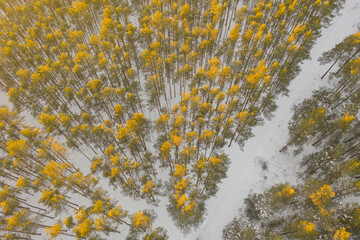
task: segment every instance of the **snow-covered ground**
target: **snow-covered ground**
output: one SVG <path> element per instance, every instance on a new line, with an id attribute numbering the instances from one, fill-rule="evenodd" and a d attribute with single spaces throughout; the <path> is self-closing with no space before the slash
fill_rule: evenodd
<path id="1" fill-rule="evenodd" d="M 7 106 L 11 106 L 9 102 L 8 101 L 8 97 L 5 93 L 1 92 L 0 93 L 0 106 L 3 105 Z"/>
<path id="2" fill-rule="evenodd" d="M 289 153 L 279 153 L 280 148 L 286 144 L 288 137 L 287 125 L 292 115 L 291 109 L 293 105 L 299 103 L 305 98 L 310 96 L 313 90 L 326 83 L 326 78 L 320 81 L 320 78 L 330 65 L 320 66 L 316 61 L 322 53 L 332 48 L 346 36 L 356 32 L 359 26 L 360 0 L 347 0 L 339 16 L 335 17 L 330 27 L 322 31 L 322 37 L 318 39 L 311 53 L 312 59 L 303 63 L 301 73 L 290 85 L 289 97 L 279 97 L 278 102 L 279 107 L 271 121 L 265 121 L 265 125 L 253 128 L 254 137 L 247 141 L 242 151 L 235 143 L 229 148 L 224 149 L 231 159 L 231 163 L 228 173 L 228 177 L 224 179 L 216 196 L 207 201 L 207 214 L 204 221 L 200 227 L 187 235 L 183 235 L 180 230 L 176 227 L 166 211 L 166 206 L 162 205 L 158 207 L 148 206 L 145 201 L 134 201 L 130 198 L 122 197 L 119 192 L 110 190 L 112 197 L 116 198 L 123 207 L 131 212 L 147 208 L 153 209 L 158 215 L 155 225 L 163 227 L 167 230 L 170 240 L 220 240 L 224 226 L 238 215 L 238 210 L 243 206 L 243 202 L 249 193 L 262 191 L 275 183 L 284 182 L 294 183 L 296 181 L 297 161 L 300 156 L 294 157 Z M 7 96 L 0 92 L 0 105 L 9 105 Z M 124 239 L 127 231 L 123 234 L 111 236 L 111 239 Z M 262 169 L 262 165 L 266 163 L 268 167 L 267 171 Z M 84 163 L 83 168 L 89 163 Z"/>
<path id="3" fill-rule="evenodd" d="M 224 150 L 230 157 L 232 162 L 228 172 L 228 176 L 220 186 L 220 189 L 214 198 L 210 199 L 207 203 L 207 215 L 202 225 L 195 231 L 188 236 L 172 235 L 171 229 L 167 229 L 171 240 L 193 239 L 194 240 L 220 240 L 222 235 L 222 229 L 236 216 L 238 216 L 238 209 L 244 206 L 244 200 L 249 193 L 262 191 L 274 184 L 281 182 L 295 183 L 296 179 L 297 165 L 297 160 L 300 156 L 294 157 L 290 153 L 280 153 L 279 151 L 286 143 L 288 139 L 288 132 L 287 127 L 292 115 L 291 109 L 293 105 L 299 103 L 305 98 L 310 97 L 313 90 L 317 89 L 322 85 L 326 84 L 327 77 L 322 80 L 320 78 L 326 71 L 331 64 L 320 66 L 317 61 L 323 52 L 331 49 L 345 37 L 358 31 L 360 20 L 360 0 L 347 0 L 339 15 L 334 18 L 331 25 L 327 29 L 323 30 L 322 35 L 317 41 L 311 52 L 311 59 L 302 64 L 302 70 L 298 77 L 294 79 L 289 88 L 290 92 L 288 97 L 284 96 L 278 99 L 278 108 L 270 122 L 266 121 L 264 125 L 254 128 L 253 132 L 255 136 L 246 142 L 242 152 L 236 144 Z M 262 170 L 261 164 L 266 161 L 268 165 L 268 170 Z"/>

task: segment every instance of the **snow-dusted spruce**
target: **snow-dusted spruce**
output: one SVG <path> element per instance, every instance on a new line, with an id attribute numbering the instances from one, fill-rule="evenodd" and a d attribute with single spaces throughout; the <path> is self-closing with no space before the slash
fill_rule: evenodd
<path id="1" fill-rule="evenodd" d="M 50 238 L 62 235 L 91 239 L 102 239 L 110 233 L 116 233 L 119 225 L 124 224 L 130 227 L 129 239 L 133 239 L 133 236 L 142 237 L 155 235 L 162 239 L 167 239 L 161 228 L 152 228 L 153 214 L 139 211 L 132 216 L 128 216 L 128 211 L 123 210 L 121 206 L 116 204 L 116 201 L 110 198 L 106 191 L 98 187 L 98 179 L 90 174 L 85 175 L 68 161 L 66 148 L 52 137 L 48 136 L 42 129 L 23 124 L 19 114 L 4 107 L 0 107 L 0 124 L 1 174 L 2 178 L 0 194 L 1 220 L 0 224 L 4 239 L 31 239 L 35 235 L 41 235 L 38 230 L 44 227 Z M 66 217 L 63 222 L 69 231 L 65 230 L 60 219 L 52 227 L 44 224 L 54 222 L 53 212 L 60 217 L 72 211 L 76 212 L 74 216 Z M 74 203 L 72 199 L 76 199 L 77 203 Z"/>
<path id="2" fill-rule="evenodd" d="M 289 124 L 290 140 L 283 150 L 290 146 L 294 145 L 298 147 L 296 153 L 300 152 L 304 146 L 313 146 L 312 153 L 305 155 L 300 163 L 301 169 L 299 176 L 304 183 L 293 187 L 283 184 L 274 186 L 262 194 L 254 194 L 249 196 L 245 202 L 246 208 L 241 217 L 236 219 L 225 228 L 223 234 L 223 239 L 339 239 L 343 240 L 360 238 L 360 205 L 356 199 L 360 192 L 360 162 L 359 158 L 360 150 L 359 126 L 360 80 L 360 32 L 346 38 L 339 44 L 320 58 L 322 63 L 334 62 L 329 71 L 331 80 L 329 86 L 314 92 L 313 96 L 295 107 L 293 117 Z"/>
<path id="3" fill-rule="evenodd" d="M 353 124 L 358 111 L 360 91 L 359 90 L 359 71 L 360 63 L 359 58 L 360 54 L 360 32 L 347 37 L 333 49 L 326 53 L 319 59 L 322 64 L 333 62 L 335 65 L 331 66 L 330 70 L 336 66 L 337 68 L 330 76 L 332 86 L 320 89 L 314 93 L 312 98 L 307 99 L 300 104 L 294 107 L 294 115 L 289 125 L 290 139 L 288 143 L 282 150 L 284 150 L 291 145 L 300 146 L 307 142 L 311 142 L 312 146 L 319 145 L 325 139 L 332 136 L 334 139 L 339 134 L 345 134 Z M 352 133 L 353 131 L 347 132 Z"/>
<path id="4" fill-rule="evenodd" d="M 223 146 L 236 142 L 242 146 L 251 135 L 251 128 L 261 122 L 263 117 L 270 117 L 276 106 L 274 100 L 281 93 L 287 93 L 287 86 L 299 71 L 299 64 L 308 57 L 311 48 L 321 29 L 341 6 L 344 0 L 264 0 L 233 1 L 229 0 L 169 1 L 156 0 L 143 2 L 120 0 L 29 0 L 2 0 L 0 4 L 1 13 L 0 70 L 0 88 L 8 93 L 10 100 L 18 110 L 27 110 L 39 121 L 49 136 L 58 136 L 66 141 L 67 146 L 79 152 L 91 162 L 91 172 L 101 174 L 112 186 L 120 188 L 123 194 L 157 204 L 161 195 L 167 194 L 169 198 L 169 212 L 179 226 L 186 231 L 200 223 L 203 217 L 205 200 L 216 193 L 218 184 L 226 175 L 229 159 L 221 150 Z M 168 177 L 158 176 L 159 166 L 168 170 Z M 90 224 L 91 219 L 86 222 L 76 222 L 73 224 Z"/>
<path id="5" fill-rule="evenodd" d="M 337 196 L 336 190 L 321 180 L 309 180 L 304 184 L 294 187 L 284 184 L 275 185 L 268 190 L 261 194 L 255 194 L 251 195 L 245 200 L 246 206 L 240 217 L 236 218 L 223 229 L 223 239 L 229 240 L 240 239 L 244 240 L 265 239 L 273 240 L 282 239 L 327 239 L 348 240 L 350 235 L 355 239 L 359 236 L 360 212 L 360 208 L 358 204 L 339 200 Z M 359 190 L 356 190 L 346 196 L 353 196 Z"/>

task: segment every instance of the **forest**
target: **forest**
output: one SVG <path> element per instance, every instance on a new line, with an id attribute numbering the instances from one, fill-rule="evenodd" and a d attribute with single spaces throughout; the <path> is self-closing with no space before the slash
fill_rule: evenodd
<path id="1" fill-rule="evenodd" d="M 107 239 L 146 240 L 185 239 L 209 217 L 209 202 L 217 198 L 233 162 L 240 160 L 229 156 L 229 147 L 243 148 L 254 135 L 253 129 L 273 119 L 280 97 L 290 95 L 289 86 L 301 73 L 303 63 L 310 59 L 311 51 L 324 30 L 330 26 L 348 0 L 144 0 L 0 0 L 0 90 L 8 98 L 0 103 L 0 239 Z M 325 85 L 313 91 L 312 95 L 294 106 L 292 119 L 288 123 L 288 138 L 277 151 L 297 160 L 296 181 L 277 183 L 261 192 L 249 192 L 245 199 L 236 199 L 244 203 L 236 218 L 223 223 L 222 240 L 334 239 L 334 240 L 360 239 L 360 121 L 360 25 L 356 30 L 313 60 L 314 65 L 325 65 L 327 70 L 321 77 Z M 181 237 L 173 234 L 179 230 Z"/>

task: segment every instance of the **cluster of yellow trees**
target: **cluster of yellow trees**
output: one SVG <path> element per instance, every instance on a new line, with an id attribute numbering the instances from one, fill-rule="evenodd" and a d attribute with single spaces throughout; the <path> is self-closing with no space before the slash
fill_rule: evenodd
<path id="1" fill-rule="evenodd" d="M 152 227 L 153 215 L 149 212 L 138 211 L 134 214 L 130 214 L 119 205 L 109 195 L 98 183 L 99 179 L 90 174 L 86 175 L 69 161 L 66 148 L 39 128 L 33 127 L 23 123 L 18 113 L 4 107 L 0 108 L 1 134 L 0 148 L 2 152 L 1 159 L 1 182 L 2 188 L 0 192 L 1 222 L 1 230 L 7 233 L 1 237 L 8 239 L 28 239 L 35 235 L 40 235 L 39 229 L 44 228 L 51 239 L 61 234 L 81 238 L 98 238 L 102 234 L 116 233 L 119 225 L 124 224 L 132 228 L 131 234 L 138 237 L 154 236 L 165 237 L 161 229 Z M 73 215 L 56 220 L 52 213 L 66 216 L 70 210 L 74 211 Z M 52 221 L 56 223 L 52 226 L 44 225 L 40 223 Z M 40 205 L 37 206 L 36 199 Z"/>
<path id="2" fill-rule="evenodd" d="M 311 48 L 321 29 L 341 6 L 342 1 L 306 0 L 217 0 L 175 1 L 161 0 L 143 1 L 109 0 L 1 0 L 0 5 L 0 89 L 8 93 L 9 99 L 17 111 L 26 111 L 39 121 L 39 127 L 26 127 L 16 135 L 9 133 L 2 141 L 4 154 L 14 157 L 14 164 L 18 172 L 11 181 L 25 174 L 30 178 L 21 179 L 20 184 L 47 183 L 39 200 L 43 206 L 55 211 L 65 208 L 80 211 L 67 195 L 77 194 L 91 201 L 97 181 L 95 176 L 101 176 L 125 195 L 157 205 L 160 196 L 167 195 L 169 199 L 168 211 L 178 225 L 186 231 L 200 223 L 205 210 L 205 200 L 216 193 L 218 184 L 225 177 L 229 161 L 222 148 L 235 142 L 241 145 L 251 136 L 251 128 L 261 122 L 263 117 L 271 117 L 277 94 L 287 93 L 287 86 L 299 71 L 299 64 L 308 57 Z M 91 236 L 98 231 L 116 231 L 114 217 L 95 217 L 93 211 L 86 208 L 84 217 L 74 219 L 67 224 L 78 237 Z M 147 219 L 130 223 L 133 238 L 141 228 L 147 234 L 164 235 L 162 229 L 155 230 Z M 70 162 L 65 155 L 65 144 L 85 157 L 81 160 Z M 84 175 L 78 171 L 79 161 L 90 161 L 90 175 Z M 51 236 L 64 232 L 59 224 L 49 231 Z M 32 148 L 31 143 L 43 135 L 42 147 Z M 49 157 L 47 148 L 58 157 L 58 161 Z M 167 177 L 159 174 L 160 167 L 167 171 Z M 4 171 L 3 177 L 8 180 L 11 173 Z M 110 221 L 108 228 L 98 227 Z M 9 125 L 3 125 L 4 131 L 9 132 Z M 113 207 L 103 209 L 109 212 Z M 80 225 L 86 230 L 78 230 Z"/>

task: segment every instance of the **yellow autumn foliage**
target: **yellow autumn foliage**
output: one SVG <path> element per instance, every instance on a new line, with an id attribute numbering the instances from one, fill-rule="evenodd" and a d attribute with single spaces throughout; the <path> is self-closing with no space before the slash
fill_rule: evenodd
<path id="1" fill-rule="evenodd" d="M 315 225 L 313 223 L 305 221 L 301 221 L 298 226 L 298 229 L 303 231 L 304 232 L 306 233 L 304 234 L 311 234 L 315 232 Z"/>
<path id="2" fill-rule="evenodd" d="M 247 82 L 253 85 L 257 85 L 260 81 L 266 77 L 269 71 L 269 70 L 266 66 L 265 58 L 259 62 L 258 66 L 251 70 L 251 73 L 248 75 L 246 77 Z"/>
<path id="3" fill-rule="evenodd" d="M 111 218 L 115 218 L 118 217 L 125 215 L 125 213 L 120 205 L 118 205 L 114 208 L 110 209 L 107 215 Z"/>
<path id="4" fill-rule="evenodd" d="M 26 150 L 30 147 L 27 145 L 27 141 L 25 139 L 13 140 L 11 139 L 6 143 L 9 154 L 10 156 L 21 155 L 24 153 L 26 153 Z"/>
<path id="5" fill-rule="evenodd" d="M 62 227 L 61 223 L 57 223 L 52 226 L 48 227 L 45 228 L 45 230 L 50 239 L 52 239 L 59 235 L 60 231 L 61 233 Z"/>
<path id="6" fill-rule="evenodd" d="M 135 227 L 139 228 L 145 228 L 151 223 L 151 219 L 142 212 L 140 211 L 139 211 L 135 213 L 132 219 L 132 221 Z"/>
<path id="7" fill-rule="evenodd" d="M 100 218 L 96 218 L 94 224 L 95 227 L 97 231 L 103 230 L 103 228 L 106 223 L 105 219 L 101 217 Z"/>
<path id="8" fill-rule="evenodd" d="M 145 193 L 147 193 L 152 194 L 153 188 L 157 186 L 156 185 L 152 179 L 151 181 L 147 181 L 144 185 L 144 187 L 142 187 L 142 191 Z"/>
<path id="9" fill-rule="evenodd" d="M 347 240 L 349 239 L 351 234 L 349 232 L 348 233 L 344 227 L 339 229 L 338 229 L 335 234 L 334 236 L 334 240 Z"/>
<path id="10" fill-rule="evenodd" d="M 294 193 L 295 195 L 295 190 L 288 185 L 282 190 L 282 191 L 277 193 L 277 194 L 279 197 L 290 198 Z"/>
<path id="11" fill-rule="evenodd" d="M 329 202 L 331 198 L 335 196 L 335 192 L 333 192 L 331 186 L 329 185 L 323 185 L 317 192 L 313 193 L 309 196 L 315 205 L 319 207 L 321 209 Z"/>
<path id="12" fill-rule="evenodd" d="M 174 176 L 177 177 L 184 177 L 186 172 L 186 167 L 185 165 L 175 164 L 175 169 Z"/>
<path id="13" fill-rule="evenodd" d="M 354 116 L 348 114 L 350 113 L 348 111 L 345 116 L 342 118 L 341 119 L 342 122 L 347 123 L 347 124 L 352 122 L 355 118 Z"/>
<path id="14" fill-rule="evenodd" d="M 209 161 L 212 165 L 216 165 L 222 162 L 222 159 L 221 158 L 213 157 L 215 156 L 211 157 L 210 157 Z"/>
<path id="15" fill-rule="evenodd" d="M 78 236 L 82 238 L 87 236 L 91 233 L 92 229 L 93 222 L 91 220 L 87 219 L 82 222 L 75 226 L 74 225 L 73 232 Z"/>

